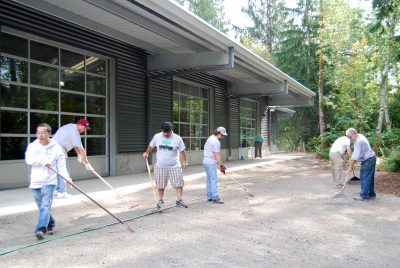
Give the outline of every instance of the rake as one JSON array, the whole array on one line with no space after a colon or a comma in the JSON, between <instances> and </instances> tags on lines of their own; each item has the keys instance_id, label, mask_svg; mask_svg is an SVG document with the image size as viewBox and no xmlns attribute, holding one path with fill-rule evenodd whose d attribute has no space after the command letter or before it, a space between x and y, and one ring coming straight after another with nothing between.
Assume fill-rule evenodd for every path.
<instances>
[{"instance_id":1,"label":"rake","mask_svg":"<svg viewBox=\"0 0 400 268\"><path fill-rule=\"evenodd\" d=\"M98 206L105 211L119 222L128 228L129 231L133 233L134 231L127 223L123 221L119 218L104 207L97 202L92 198L84 192L77 186L74 184L70 184L67 179L51 167L48 167L49 169L55 173L65 181L65 182L73 187L82 194L84 195L94 203Z\"/></svg>"},{"instance_id":2,"label":"rake","mask_svg":"<svg viewBox=\"0 0 400 268\"><path fill-rule=\"evenodd\" d=\"M263 202L263 200L259 198L256 198L254 194L253 194L249 191L240 183L235 179L229 175L225 172L224 174L229 178L235 182L238 185L248 194L249 198L248 198L250 206L251 205L261 205Z\"/></svg>"},{"instance_id":3,"label":"rake","mask_svg":"<svg viewBox=\"0 0 400 268\"><path fill-rule=\"evenodd\" d=\"M119 196L127 204L129 209L139 206L139 204L133 204L131 205L126 198L105 180L101 175L97 173L91 165L86 169L88 169L92 172L101 180L112 190L113 190L115 194ZM85 166L86 168L86 163Z\"/></svg>"}]
</instances>

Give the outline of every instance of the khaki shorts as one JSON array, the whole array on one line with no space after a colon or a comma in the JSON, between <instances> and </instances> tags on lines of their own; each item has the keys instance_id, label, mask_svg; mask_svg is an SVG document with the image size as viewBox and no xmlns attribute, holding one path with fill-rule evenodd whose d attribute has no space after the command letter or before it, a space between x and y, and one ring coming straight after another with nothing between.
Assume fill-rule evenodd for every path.
<instances>
[{"instance_id":1,"label":"khaki shorts","mask_svg":"<svg viewBox=\"0 0 400 268\"><path fill-rule=\"evenodd\" d=\"M154 175L157 188L161 189L165 189L168 183L168 179L170 181L173 188L179 188L184 186L184 182L182 174L182 168L180 167L162 167L155 165L154 170Z\"/></svg>"}]
</instances>

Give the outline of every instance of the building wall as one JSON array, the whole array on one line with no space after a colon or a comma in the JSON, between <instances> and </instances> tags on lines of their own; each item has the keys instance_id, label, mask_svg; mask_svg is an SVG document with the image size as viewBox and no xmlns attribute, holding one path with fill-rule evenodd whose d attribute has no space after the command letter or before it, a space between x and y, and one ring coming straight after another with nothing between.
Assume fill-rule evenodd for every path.
<instances>
[{"instance_id":1,"label":"building wall","mask_svg":"<svg viewBox=\"0 0 400 268\"><path fill-rule=\"evenodd\" d=\"M131 174L137 172L144 172L146 168L141 154L146 148L150 139L159 129L161 122L172 118L172 77L152 79L148 78L146 72L146 59L147 53L141 49L104 35L95 32L36 10L24 6L16 2L0 0L0 27L6 27L72 47L84 50L108 57L110 61L111 70L109 102L109 118L107 135L110 155L109 168L101 175L116 175ZM222 143L223 157L226 161L230 155L232 160L239 159L239 98L232 96L228 97L228 82L222 79L206 73L182 75L181 78L204 85L213 89L210 98L210 125L209 130L211 135L215 127L222 126L226 127L229 135ZM28 184L28 169L23 159L16 161L0 161L0 170L12 170L12 172L0 175L0 189L25 186ZM201 164L203 151L195 151L188 154L190 164ZM76 174L75 178L88 178L94 176L83 169L82 173ZM74 161L72 168L77 170L78 164Z\"/></svg>"},{"instance_id":2,"label":"building wall","mask_svg":"<svg viewBox=\"0 0 400 268\"><path fill-rule=\"evenodd\" d=\"M35 10L11 1L0 1L0 24L2 28L6 27L49 40L109 57L114 62L115 70L111 71L116 75L111 79L115 83L109 87L113 89L110 98L114 101L110 104L110 112L116 120L110 123L107 135L113 143L109 144L110 150L115 152L116 156L110 164L110 170L114 170L114 175L119 174L121 169L127 164L125 154L144 150L147 142L146 132L147 124L147 103L146 52L130 45L94 32ZM0 161L0 169L6 170L10 167L18 172L3 173L0 177L0 188L7 188L24 186L28 185L28 169L23 159L13 161ZM73 174L75 178L83 178L94 177L83 169L75 169L75 161L72 161L73 169L81 172ZM107 170L104 175L110 175Z\"/></svg>"}]
</instances>

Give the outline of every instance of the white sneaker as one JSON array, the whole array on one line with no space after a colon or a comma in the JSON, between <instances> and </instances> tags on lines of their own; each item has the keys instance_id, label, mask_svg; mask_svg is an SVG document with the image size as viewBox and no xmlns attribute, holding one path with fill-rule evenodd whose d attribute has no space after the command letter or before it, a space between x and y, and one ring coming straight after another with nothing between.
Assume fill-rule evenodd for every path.
<instances>
[{"instance_id":1,"label":"white sneaker","mask_svg":"<svg viewBox=\"0 0 400 268\"><path fill-rule=\"evenodd\" d=\"M58 192L57 194L57 198L68 198L72 196L73 195L69 194L66 192L60 193L62 192Z\"/></svg>"}]
</instances>

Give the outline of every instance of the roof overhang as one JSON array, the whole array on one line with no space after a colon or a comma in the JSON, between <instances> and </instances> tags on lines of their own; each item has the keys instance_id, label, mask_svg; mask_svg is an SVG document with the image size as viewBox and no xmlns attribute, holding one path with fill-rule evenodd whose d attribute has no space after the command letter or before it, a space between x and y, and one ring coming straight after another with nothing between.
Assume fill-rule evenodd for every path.
<instances>
[{"instance_id":1,"label":"roof overhang","mask_svg":"<svg viewBox=\"0 0 400 268\"><path fill-rule=\"evenodd\" d=\"M278 116L292 117L293 116L295 112L294 110L283 107L275 106L268 106L268 107L272 113L276 114Z\"/></svg>"},{"instance_id":2,"label":"roof overhang","mask_svg":"<svg viewBox=\"0 0 400 268\"><path fill-rule=\"evenodd\" d=\"M231 94L242 96L270 96L271 105L292 106L312 105L315 94L310 90L240 44L225 35L201 19L186 10L178 4L172 1L148 0L77 0L73 1L57 0L13 0L25 5L81 26L144 49L150 54L149 60L173 63L164 65L167 71L161 71L168 74L168 71L176 75L189 72L206 72L229 81ZM198 55L217 55L212 61ZM201 68L193 64L197 59L203 59ZM232 56L231 63L225 60Z\"/></svg>"}]
</instances>

